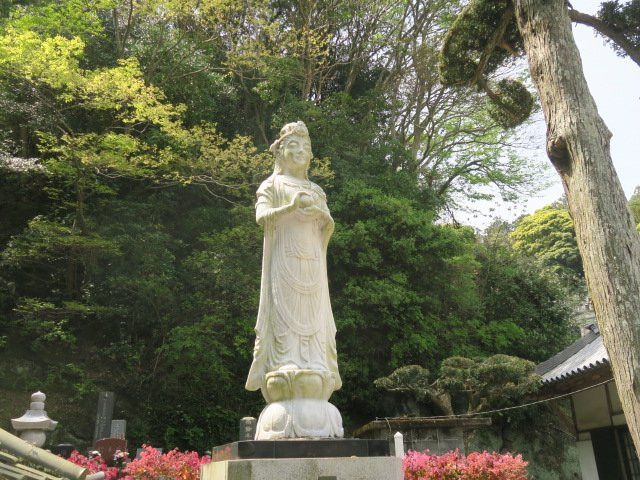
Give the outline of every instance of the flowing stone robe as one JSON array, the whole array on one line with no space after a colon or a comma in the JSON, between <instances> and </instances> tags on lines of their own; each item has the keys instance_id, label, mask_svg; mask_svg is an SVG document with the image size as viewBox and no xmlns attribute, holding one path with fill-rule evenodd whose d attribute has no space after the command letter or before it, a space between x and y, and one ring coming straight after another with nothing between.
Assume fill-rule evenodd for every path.
<instances>
[{"instance_id":1,"label":"flowing stone robe","mask_svg":"<svg viewBox=\"0 0 640 480\"><path fill-rule=\"evenodd\" d=\"M326 196L320 187L309 180L278 174L274 174L262 183L257 192L256 212L258 222L264 226L264 241L260 300L256 328L256 338L253 361L246 384L248 391L263 388L266 374L273 371L305 369L331 372L335 391L341 387L341 379L338 371L335 339L336 329L329 298L326 262L326 251L328 242L333 230L333 223L326 202ZM298 191L303 191L312 197L314 205L322 210L323 214L306 212L301 209L289 212L277 212L278 207L289 205Z\"/></svg>"}]
</instances>

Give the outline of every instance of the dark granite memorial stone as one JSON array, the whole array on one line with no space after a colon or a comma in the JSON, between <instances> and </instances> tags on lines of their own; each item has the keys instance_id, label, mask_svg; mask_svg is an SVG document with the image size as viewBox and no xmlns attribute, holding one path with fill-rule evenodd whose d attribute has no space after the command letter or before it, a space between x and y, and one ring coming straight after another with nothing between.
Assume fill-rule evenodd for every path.
<instances>
[{"instance_id":1,"label":"dark granite memorial stone","mask_svg":"<svg viewBox=\"0 0 640 480\"><path fill-rule=\"evenodd\" d=\"M254 417L243 417L239 423L239 441L248 440L253 440L255 436L256 430L256 426L257 422Z\"/></svg>"},{"instance_id":2,"label":"dark granite memorial stone","mask_svg":"<svg viewBox=\"0 0 640 480\"><path fill-rule=\"evenodd\" d=\"M212 461L267 458L316 458L339 457L349 457L353 456L360 457L389 456L389 446L387 441L383 440L357 439L294 439L290 440L250 440L234 442L212 448Z\"/></svg>"},{"instance_id":3,"label":"dark granite memorial stone","mask_svg":"<svg viewBox=\"0 0 640 480\"><path fill-rule=\"evenodd\" d=\"M72 444L68 444L64 443L66 444L60 444L54 445L51 449L52 453L61 456L66 459L70 457L71 456L71 452L74 450L74 446Z\"/></svg>"},{"instance_id":4,"label":"dark granite memorial stone","mask_svg":"<svg viewBox=\"0 0 640 480\"><path fill-rule=\"evenodd\" d=\"M100 392L99 394L93 443L95 445L97 441L103 438L108 438L110 434L111 425L113 414L115 399L115 392Z\"/></svg>"}]
</instances>

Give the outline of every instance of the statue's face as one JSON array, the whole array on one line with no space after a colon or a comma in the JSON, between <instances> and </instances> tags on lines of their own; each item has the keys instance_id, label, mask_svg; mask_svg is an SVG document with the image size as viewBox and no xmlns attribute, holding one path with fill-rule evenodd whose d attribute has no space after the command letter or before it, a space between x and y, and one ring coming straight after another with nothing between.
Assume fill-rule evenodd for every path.
<instances>
[{"instance_id":1,"label":"statue's face","mask_svg":"<svg viewBox=\"0 0 640 480\"><path fill-rule=\"evenodd\" d=\"M283 143L282 160L285 164L294 167L308 167L308 166L312 157L310 138L302 135L294 134L285 139Z\"/></svg>"}]
</instances>

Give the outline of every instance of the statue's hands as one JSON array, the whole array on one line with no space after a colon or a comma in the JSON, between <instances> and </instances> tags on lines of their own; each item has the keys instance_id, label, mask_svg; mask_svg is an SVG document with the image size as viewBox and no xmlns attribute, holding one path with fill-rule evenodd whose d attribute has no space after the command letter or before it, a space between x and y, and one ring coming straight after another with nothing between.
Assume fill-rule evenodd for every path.
<instances>
[{"instance_id":1,"label":"statue's hands","mask_svg":"<svg viewBox=\"0 0 640 480\"><path fill-rule=\"evenodd\" d=\"M305 209L313 207L313 197L304 191L297 191L292 201L292 205L297 209L298 208Z\"/></svg>"},{"instance_id":2,"label":"statue's hands","mask_svg":"<svg viewBox=\"0 0 640 480\"><path fill-rule=\"evenodd\" d=\"M308 207L300 210L304 215L311 216L317 218L321 221L325 228L333 230L334 223L330 213L326 210L316 205L313 205Z\"/></svg>"},{"instance_id":3,"label":"statue's hands","mask_svg":"<svg viewBox=\"0 0 640 480\"><path fill-rule=\"evenodd\" d=\"M322 209L317 206L313 205L309 205L311 206L304 207L302 210L305 214L310 215L315 215L319 216L320 215L324 215L325 213Z\"/></svg>"}]
</instances>

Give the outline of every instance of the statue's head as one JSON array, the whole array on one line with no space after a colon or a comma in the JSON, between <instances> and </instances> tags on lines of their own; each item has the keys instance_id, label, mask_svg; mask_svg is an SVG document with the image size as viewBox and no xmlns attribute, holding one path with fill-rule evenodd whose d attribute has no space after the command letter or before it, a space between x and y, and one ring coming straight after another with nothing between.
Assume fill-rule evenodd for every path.
<instances>
[{"instance_id":1,"label":"statue's head","mask_svg":"<svg viewBox=\"0 0 640 480\"><path fill-rule=\"evenodd\" d=\"M313 156L308 130L305 124L301 121L289 123L282 127L279 138L270 146L270 151L274 153L275 159L275 164L274 173L278 174L283 171L286 162L305 167L304 172L305 178L309 165L310 161Z\"/></svg>"}]
</instances>

